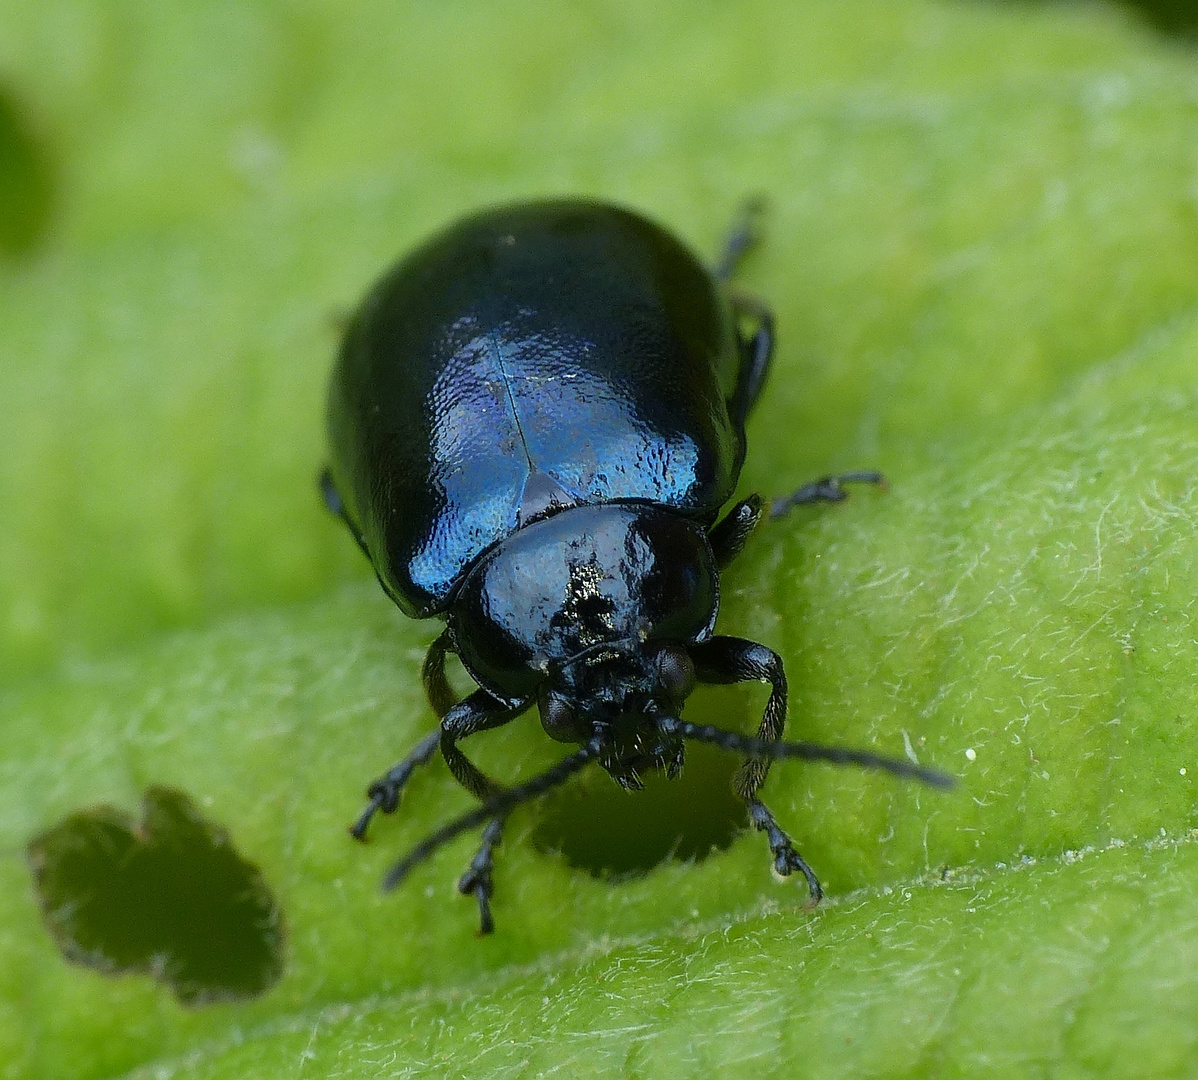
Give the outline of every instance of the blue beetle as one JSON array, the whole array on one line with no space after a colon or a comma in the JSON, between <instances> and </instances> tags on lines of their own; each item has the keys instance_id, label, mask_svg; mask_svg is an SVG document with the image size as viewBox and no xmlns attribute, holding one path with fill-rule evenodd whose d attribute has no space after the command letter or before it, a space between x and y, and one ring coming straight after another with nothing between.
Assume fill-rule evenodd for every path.
<instances>
[{"instance_id":1,"label":"blue beetle","mask_svg":"<svg viewBox=\"0 0 1198 1080\"><path fill-rule=\"evenodd\" d=\"M766 305L728 287L728 279L752 236L748 223L734 234L719 267L712 273L669 232L633 212L594 201L543 201L484 211L453 224L402 260L371 291L350 323L330 382L327 417L330 459L321 484L328 507L343 518L393 601L411 618L441 617L447 626L428 651L421 678L440 727L368 789L368 808L350 831L361 840L376 811L393 812L412 771L440 751L454 776L482 805L429 836L389 873L389 888L443 843L466 830L485 825L481 846L458 888L477 897L482 933L492 931L493 854L509 811L596 761L621 785L635 790L645 769L659 768L674 777L683 765L685 740L703 740L747 756L734 782L755 828L766 833L778 874L803 873L817 902L820 882L758 796L772 758L794 757L856 763L944 785L943 774L865 752L782 741L788 688L780 656L762 644L714 634L722 570L741 551L763 511L755 494L719 514L734 493L745 452L745 421L764 384L774 345L774 321ZM457 744L466 737L507 723L536 704L549 737L581 747L542 775L509 789L481 773ZM683 721L678 714L697 682L732 683L767 681L772 690L755 738ZM821 479L773 505L775 516L799 504L841 500L845 481L882 482L879 473L865 472ZM459 702L445 677L445 658L455 652L479 688Z\"/></svg>"}]
</instances>

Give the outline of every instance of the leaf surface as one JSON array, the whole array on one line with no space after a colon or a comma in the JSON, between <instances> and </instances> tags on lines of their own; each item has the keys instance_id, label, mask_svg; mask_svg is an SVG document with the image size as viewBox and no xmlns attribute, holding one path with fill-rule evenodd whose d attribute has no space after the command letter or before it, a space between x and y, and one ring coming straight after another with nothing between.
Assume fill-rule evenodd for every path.
<instances>
[{"instance_id":1,"label":"leaf surface","mask_svg":"<svg viewBox=\"0 0 1198 1080\"><path fill-rule=\"evenodd\" d=\"M0 1077L90 1080L114 1076L720 1076L1186 1075L1195 1056L1195 769L1198 416L1198 72L1193 57L1108 10L894 2L707 5L685 11L621 3L554 13L523 3L438 6L229 3L90 5L61 1L0 7L0 75L33 160L56 178L43 234L0 264L0 501L0 852ZM430 727L418 666L436 627L402 620L316 498L323 388L342 315L397 253L454 214L491 202L565 192L609 197L650 212L709 253L746 194L769 197L768 237L743 280L779 312L777 367L752 425L743 488L775 495L823 473L879 466L893 486L769 524L725 577L721 631L764 641L785 656L796 735L917 757L959 775L948 796L870 774L786 763L772 772L768 800L826 884L831 902L811 913L794 883L772 880L762 838L738 834L723 789L730 763L697 752L684 786L616 799L597 775L514 818L500 853L494 938L475 940L473 906L452 888L472 849L464 837L386 897L376 884L399 853L469 801L437 765L361 848L345 837L367 783ZM114 978L63 961L41 921L24 852L32 839L80 810L109 805L130 816L154 786L181 790L264 875L287 921L287 971L261 999L188 1010L148 974ZM561 754L530 717L477 742L479 765L503 777L527 776ZM751 729L765 695L739 687L697 693L687 717ZM655 862L682 835L700 862Z\"/></svg>"}]
</instances>

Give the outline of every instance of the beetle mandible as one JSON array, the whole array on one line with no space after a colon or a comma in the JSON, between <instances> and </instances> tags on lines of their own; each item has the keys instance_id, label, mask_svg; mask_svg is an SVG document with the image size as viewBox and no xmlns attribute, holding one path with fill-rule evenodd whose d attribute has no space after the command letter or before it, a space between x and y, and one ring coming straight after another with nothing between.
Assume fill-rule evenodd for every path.
<instances>
[{"instance_id":1,"label":"beetle mandible","mask_svg":"<svg viewBox=\"0 0 1198 1080\"><path fill-rule=\"evenodd\" d=\"M705 741L747 756L733 782L755 829L765 832L778 874L802 873L817 903L821 884L759 796L771 759L794 757L864 765L944 786L944 774L867 752L781 740L788 706L782 659L763 644L714 634L722 571L741 551L762 514L762 499L752 494L719 515L734 493L745 452L745 422L766 380L774 345L774 320L767 306L728 285L739 257L752 240L751 217L732 235L720 264L711 272L666 230L630 211L597 202L564 199L487 210L461 220L419 247L377 282L349 324L330 384L327 419L330 456L321 484L328 507L343 518L391 598L408 616L446 621L423 662L422 681L440 726L368 789L369 805L351 831L360 840L376 811L393 812L413 771L440 751L452 774L482 804L431 835L390 871L389 888L450 838L484 825L481 847L457 887L477 900L482 934L492 931L493 855L508 813L596 761L625 788L636 789L646 768L678 775L687 740ZM507 723L536 704L549 737L581 747L546 772L506 788L479 771L458 745L466 737ZM730 683L767 681L771 692L755 738L683 721L678 713L697 682ZM775 517L798 505L843 499L845 482L882 483L878 473L860 472L818 480L772 505ZM459 701L445 676L445 658L452 651L479 687Z\"/></svg>"}]
</instances>

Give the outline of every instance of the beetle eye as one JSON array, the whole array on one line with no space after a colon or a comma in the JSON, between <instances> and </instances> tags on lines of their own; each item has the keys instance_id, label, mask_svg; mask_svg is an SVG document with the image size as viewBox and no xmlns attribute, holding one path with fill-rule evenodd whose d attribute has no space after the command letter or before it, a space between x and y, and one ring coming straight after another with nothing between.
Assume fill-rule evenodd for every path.
<instances>
[{"instance_id":1,"label":"beetle eye","mask_svg":"<svg viewBox=\"0 0 1198 1080\"><path fill-rule=\"evenodd\" d=\"M694 665L687 651L679 646L666 644L657 652L657 666L659 683L664 691L676 702L680 703L688 697L694 688L696 680Z\"/></svg>"},{"instance_id":2,"label":"beetle eye","mask_svg":"<svg viewBox=\"0 0 1198 1080\"><path fill-rule=\"evenodd\" d=\"M566 698L543 687L539 696L539 708L541 720L545 731L553 739L564 742L578 741L578 727L574 711Z\"/></svg>"}]
</instances>

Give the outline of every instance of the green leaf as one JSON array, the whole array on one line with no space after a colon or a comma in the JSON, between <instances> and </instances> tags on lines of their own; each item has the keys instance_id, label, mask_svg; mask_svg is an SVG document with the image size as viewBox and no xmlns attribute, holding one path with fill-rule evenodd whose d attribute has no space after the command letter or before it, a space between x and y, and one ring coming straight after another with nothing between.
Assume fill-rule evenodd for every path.
<instances>
[{"instance_id":1,"label":"green leaf","mask_svg":"<svg viewBox=\"0 0 1198 1080\"><path fill-rule=\"evenodd\" d=\"M515 0L489 5L202 3L52 3L0 7L0 69L7 98L31 109L29 160L55 162L57 189L40 242L0 264L0 502L0 851L0 1077L221 1076L724 1076L1181 1075L1193 1067L1198 876L1194 801L1198 471L1198 71L1193 58L1106 9L893 2L702 4L678 10L630 2L555 11ZM744 488L779 494L825 472L880 466L893 486L763 527L726 578L721 628L777 647L790 674L792 730L808 738L915 756L960 777L949 795L869 774L788 763L774 767L767 796L830 892L813 913L794 883L772 880L762 837L736 834L719 755L698 753L682 784L617 799L597 774L512 819L497 868L496 936L476 941L474 908L453 889L474 842L463 837L387 897L376 888L388 865L428 830L470 803L439 765L417 779L397 817L380 819L366 848L345 837L367 783L431 726L417 674L435 626L405 621L378 592L351 543L318 506L322 394L341 314L402 248L458 212L489 202L564 191L614 198L650 212L709 253L746 194L769 197L768 238L744 276L779 312L777 368L751 428ZM177 789L259 871L281 909L288 949L284 977L259 999L188 1009L149 974L110 976L63 960L41 918L25 850L81 810L125 830L153 788ZM526 776L560 756L531 717L477 742L479 764L503 777ZM762 691L703 689L687 716L752 729ZM681 835L678 858L644 872Z\"/></svg>"}]
</instances>

